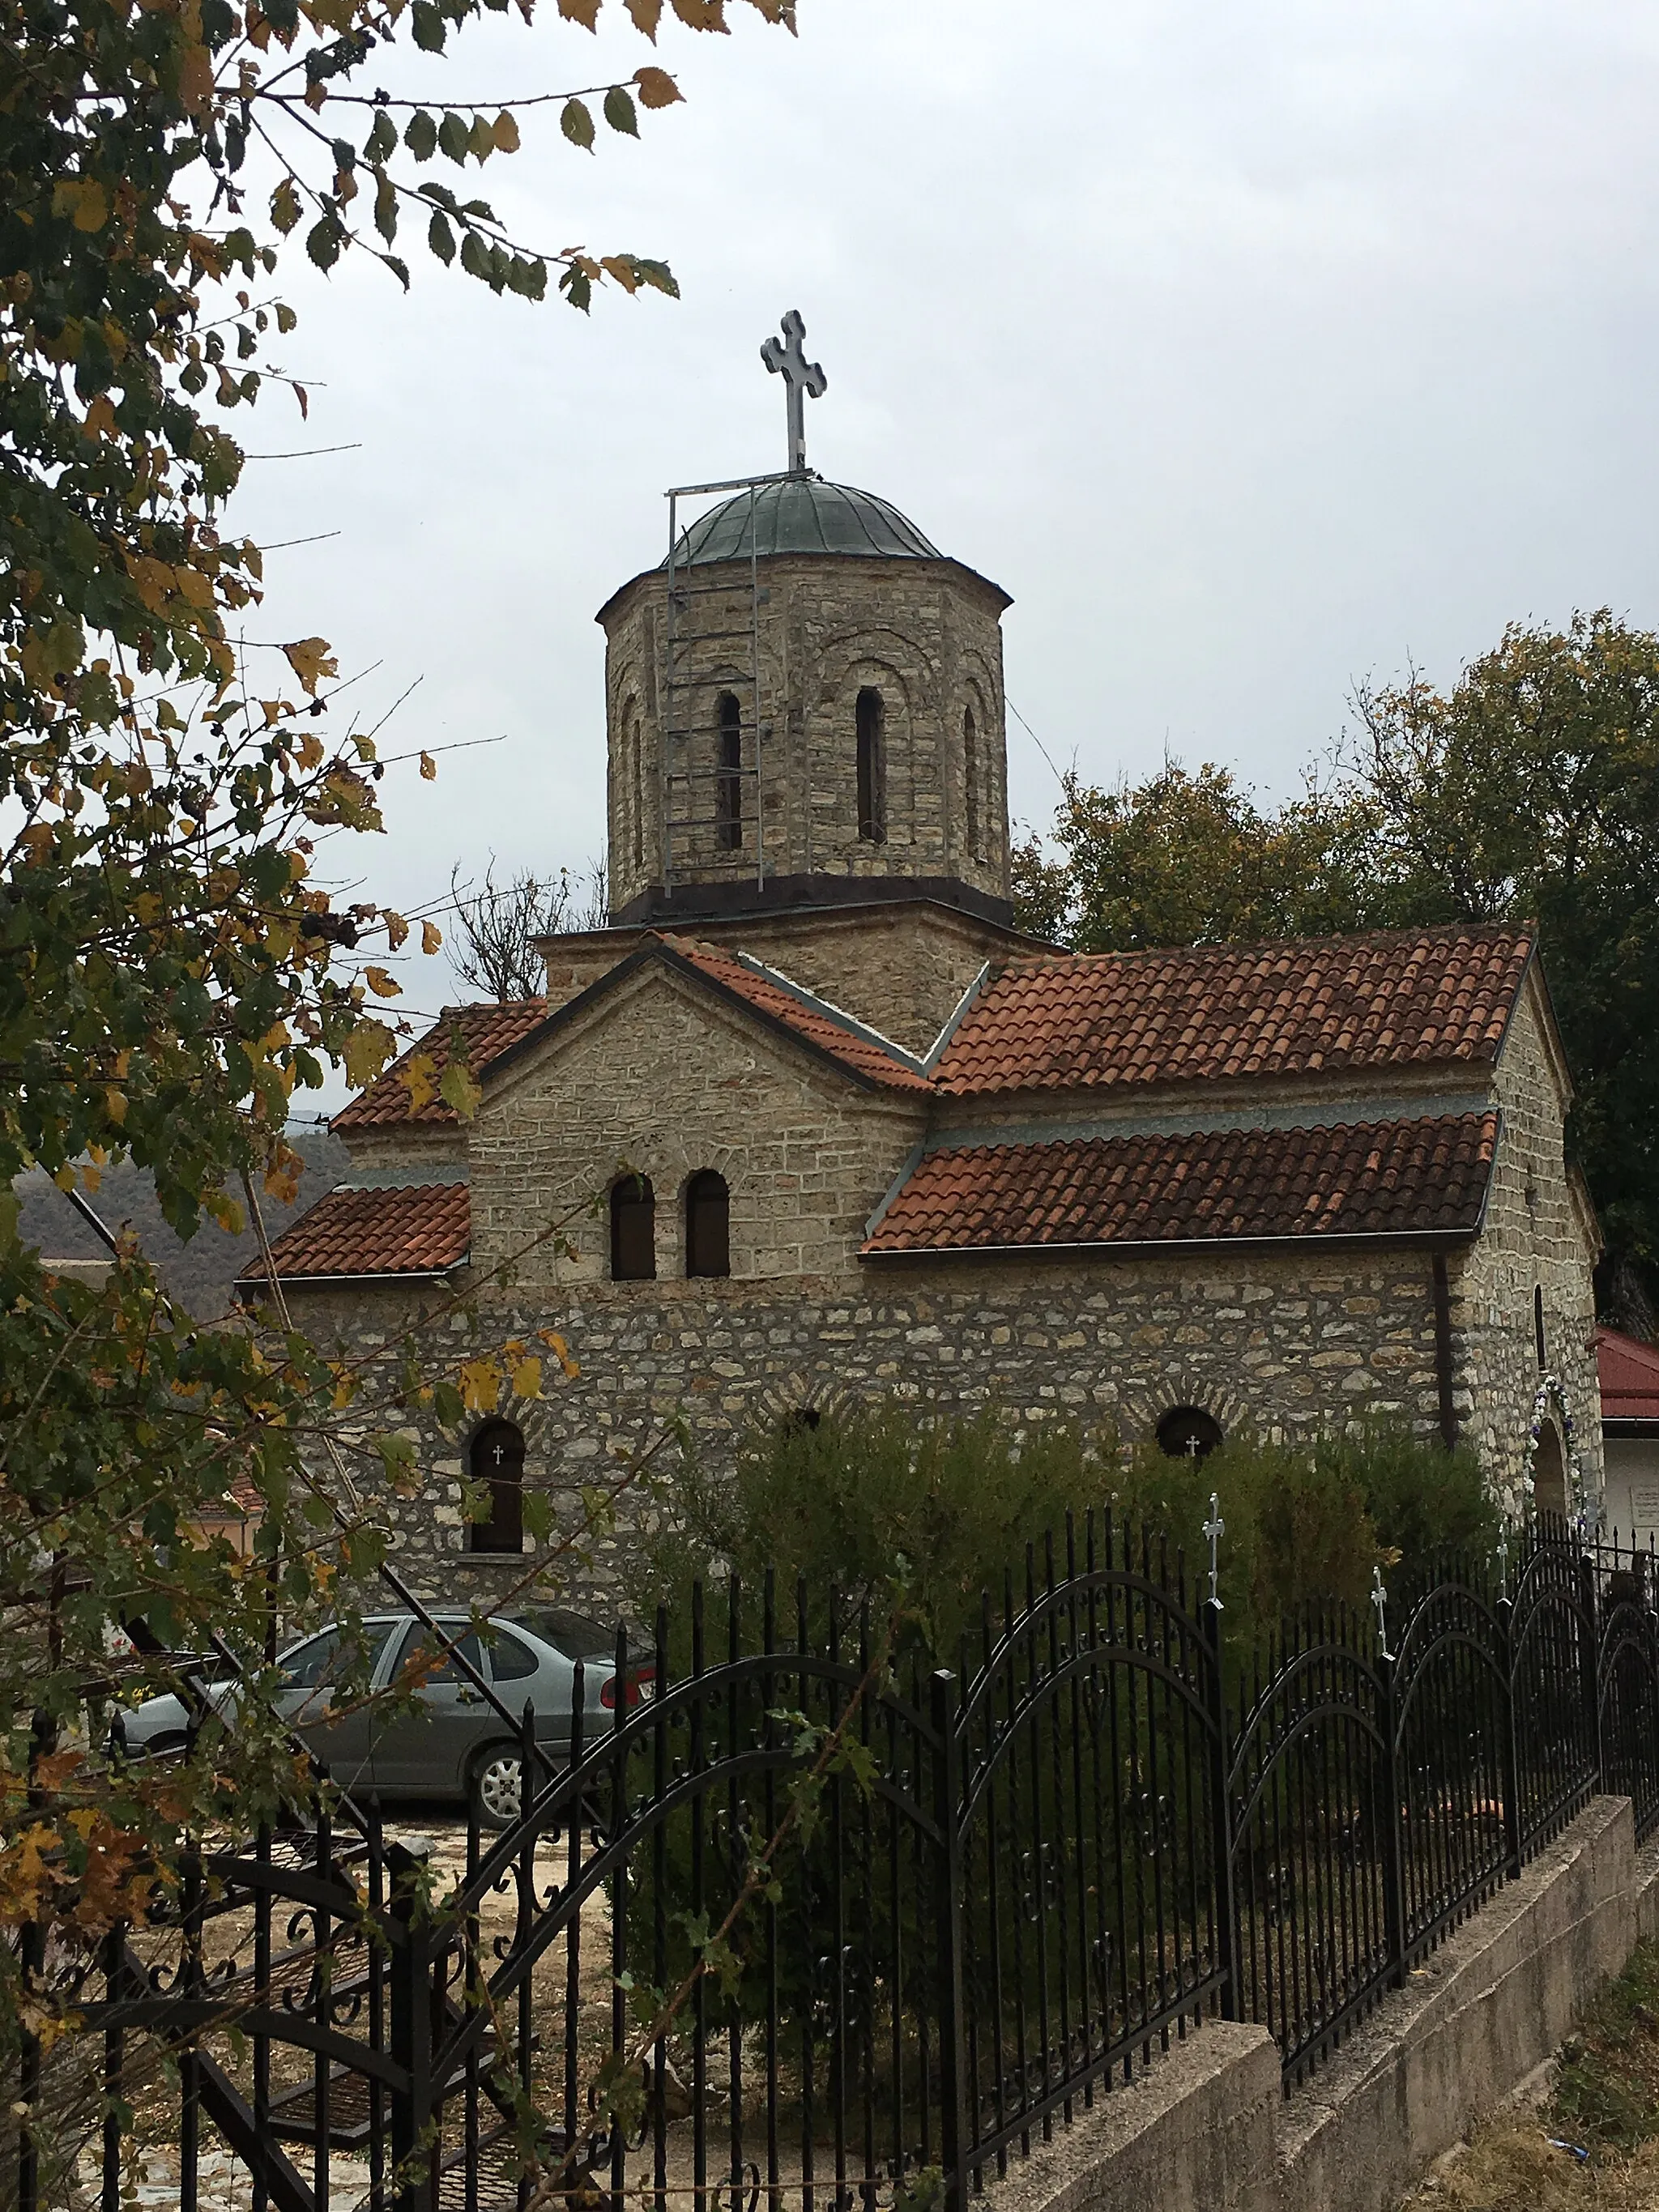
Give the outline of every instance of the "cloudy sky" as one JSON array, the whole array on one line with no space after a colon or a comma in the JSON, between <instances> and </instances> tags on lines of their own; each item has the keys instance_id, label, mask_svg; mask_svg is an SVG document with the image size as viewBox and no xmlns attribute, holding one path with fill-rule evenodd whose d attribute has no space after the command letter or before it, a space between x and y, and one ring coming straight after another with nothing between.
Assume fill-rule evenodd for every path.
<instances>
[{"instance_id":1,"label":"cloudy sky","mask_svg":"<svg viewBox=\"0 0 1659 2212\"><path fill-rule=\"evenodd\" d=\"M520 239L667 258L684 300L599 298L591 316L502 299L416 254L411 297L360 255L286 286L302 317L283 365L318 381L307 426L276 398L243 433L253 453L349 445L354 451L250 465L239 520L265 542L338 532L275 555L257 635L328 635L371 714L420 680L383 738L389 750L500 739L442 757L437 785L387 776L388 839L362 854L366 892L411 906L439 899L452 866L579 865L603 840L602 601L664 549L665 486L782 465L782 393L757 355L784 308L799 307L830 389L809 411L809 459L828 476L889 496L939 544L1004 585L1008 694L1054 760L1101 781L1141 775L1164 754L1227 762L1267 793L1284 793L1340 731L1352 680L1416 665L1444 681L1513 619L1604 604L1659 626L1652 395L1659 328L1659 15L1626 0L802 0L796 40L734 3L732 38L662 33L687 102L586 155L561 139L550 106L525 118L525 149L477 181ZM545 0L533 30L494 18L389 89L481 101L600 82L652 57L625 27L599 40L556 21ZM1010 723L1013 812L1046 823L1056 791L1041 750ZM420 963L404 971L411 1007L436 1004L445 982Z\"/></svg>"}]
</instances>

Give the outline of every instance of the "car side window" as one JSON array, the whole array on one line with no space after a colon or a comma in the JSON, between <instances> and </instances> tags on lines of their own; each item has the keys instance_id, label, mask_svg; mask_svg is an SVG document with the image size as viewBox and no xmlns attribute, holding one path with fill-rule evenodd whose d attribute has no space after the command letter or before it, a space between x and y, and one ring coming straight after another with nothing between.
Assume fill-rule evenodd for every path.
<instances>
[{"instance_id":1,"label":"car side window","mask_svg":"<svg viewBox=\"0 0 1659 2212\"><path fill-rule=\"evenodd\" d=\"M494 1679L498 1682L515 1680L528 1677L538 1671L539 1662L536 1653L520 1638L503 1630L499 1632L490 1654Z\"/></svg>"},{"instance_id":2,"label":"car side window","mask_svg":"<svg viewBox=\"0 0 1659 2212\"><path fill-rule=\"evenodd\" d=\"M435 1643L419 1622L410 1625L399 1656L397 1674L400 1676L413 1665L419 1666L427 1654L448 1647L459 1623L449 1626L439 1623L441 1643ZM428 1688L470 1686L469 1679L461 1674L452 1653L447 1650L441 1663L424 1674L422 1686ZM455 1647L475 1670L483 1673L482 1652L477 1635L469 1631Z\"/></svg>"},{"instance_id":3,"label":"car side window","mask_svg":"<svg viewBox=\"0 0 1659 2212\"><path fill-rule=\"evenodd\" d=\"M299 1646L283 1659L280 1666L285 1686L314 1688L322 1679L340 1643L342 1632L337 1627L321 1633Z\"/></svg>"}]
</instances>

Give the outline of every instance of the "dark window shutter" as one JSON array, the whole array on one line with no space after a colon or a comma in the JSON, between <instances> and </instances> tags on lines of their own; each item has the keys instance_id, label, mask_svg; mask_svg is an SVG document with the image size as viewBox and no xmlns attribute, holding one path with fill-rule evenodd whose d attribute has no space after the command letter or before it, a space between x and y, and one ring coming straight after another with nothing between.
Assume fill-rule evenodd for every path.
<instances>
[{"instance_id":1,"label":"dark window shutter","mask_svg":"<svg viewBox=\"0 0 1659 2212\"><path fill-rule=\"evenodd\" d=\"M614 1280L647 1280L655 1279L654 1225L654 1196L648 1179L631 1176L620 1178L611 1192L611 1274Z\"/></svg>"},{"instance_id":2,"label":"dark window shutter","mask_svg":"<svg viewBox=\"0 0 1659 2212\"><path fill-rule=\"evenodd\" d=\"M686 1190L686 1273L688 1277L725 1277L730 1274L729 1215L729 1189L723 1177L714 1170L705 1170L692 1176Z\"/></svg>"}]
</instances>

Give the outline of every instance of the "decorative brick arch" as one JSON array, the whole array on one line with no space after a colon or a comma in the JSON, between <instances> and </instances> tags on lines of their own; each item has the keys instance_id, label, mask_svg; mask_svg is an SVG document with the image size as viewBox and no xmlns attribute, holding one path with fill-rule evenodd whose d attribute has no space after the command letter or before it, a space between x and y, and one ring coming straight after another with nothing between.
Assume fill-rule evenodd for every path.
<instances>
[{"instance_id":1,"label":"decorative brick arch","mask_svg":"<svg viewBox=\"0 0 1659 2212\"><path fill-rule=\"evenodd\" d=\"M1225 1439L1243 1431L1255 1433L1261 1425L1247 1401L1235 1391L1208 1378L1201 1379L1182 1371L1123 1391L1120 1400L1126 1444L1153 1438L1163 1419L1180 1408L1191 1407L1209 1413L1221 1427Z\"/></svg>"}]
</instances>

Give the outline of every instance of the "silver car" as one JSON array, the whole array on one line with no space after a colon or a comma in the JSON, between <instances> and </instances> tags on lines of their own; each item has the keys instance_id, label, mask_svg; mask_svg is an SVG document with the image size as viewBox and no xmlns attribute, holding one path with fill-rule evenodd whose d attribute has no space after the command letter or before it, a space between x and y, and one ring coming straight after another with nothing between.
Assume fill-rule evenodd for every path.
<instances>
[{"instance_id":1,"label":"silver car","mask_svg":"<svg viewBox=\"0 0 1659 2212\"><path fill-rule=\"evenodd\" d=\"M320 1630L280 1654L280 1710L341 1786L354 1792L374 1791L382 1800L443 1799L471 1803L483 1826L502 1828L517 1818L523 1801L520 1749L499 1715L450 1659L422 1672L433 1638L414 1615L398 1613L365 1617L361 1644L348 1645L339 1625ZM583 1735L588 1744L616 1725L615 1634L579 1613L540 1607L491 1620L489 1644L471 1630L467 1615L434 1614L441 1635L462 1652L515 1716L532 1705L537 1740L556 1765L568 1762L572 1739L577 1662L584 1664ZM149 1699L122 1716L119 1740L128 1756L163 1753L183 1747L189 1721L185 1704L170 1692ZM334 1713L331 1682L349 1672L367 1680L369 1695ZM381 1693L411 1669L420 1676L413 1711L393 1711ZM651 1668L630 1666L620 1694L625 1707L638 1704L653 1686ZM203 1685L213 1710L228 1717L234 1709L234 1682L220 1680Z\"/></svg>"}]
</instances>

